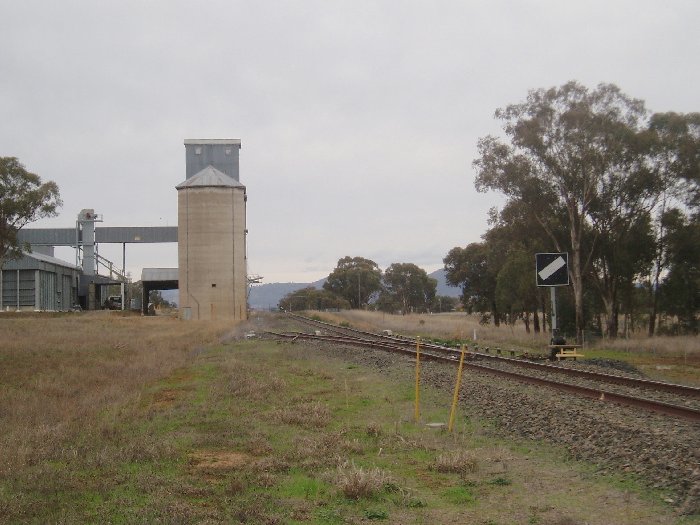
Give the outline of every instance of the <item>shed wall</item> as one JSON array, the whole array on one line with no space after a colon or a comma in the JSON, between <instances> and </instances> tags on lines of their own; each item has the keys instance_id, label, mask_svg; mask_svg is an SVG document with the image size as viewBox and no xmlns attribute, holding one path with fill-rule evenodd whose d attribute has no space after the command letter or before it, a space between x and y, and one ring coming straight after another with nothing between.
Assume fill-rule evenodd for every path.
<instances>
[{"instance_id":1,"label":"shed wall","mask_svg":"<svg viewBox=\"0 0 700 525\"><path fill-rule=\"evenodd\" d=\"M69 310L77 301L77 287L75 281L75 272L69 269L43 264L47 269L21 269L1 270L0 275L0 310L31 310L54 311Z\"/></svg>"},{"instance_id":2,"label":"shed wall","mask_svg":"<svg viewBox=\"0 0 700 525\"><path fill-rule=\"evenodd\" d=\"M33 310L35 302L35 270L2 270L2 308L12 310L28 309Z\"/></svg>"}]
</instances>

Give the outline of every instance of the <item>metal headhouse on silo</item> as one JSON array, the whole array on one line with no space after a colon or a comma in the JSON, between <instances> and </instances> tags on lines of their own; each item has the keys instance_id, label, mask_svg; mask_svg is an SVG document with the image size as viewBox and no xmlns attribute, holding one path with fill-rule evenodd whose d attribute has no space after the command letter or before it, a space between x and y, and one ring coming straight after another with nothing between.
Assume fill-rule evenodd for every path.
<instances>
[{"instance_id":1,"label":"metal headhouse on silo","mask_svg":"<svg viewBox=\"0 0 700 525\"><path fill-rule=\"evenodd\" d=\"M178 215L179 305L182 319L243 319L247 318L246 219L246 189L238 180L238 152L241 140L217 139L205 140L186 140L187 179L176 187L178 192Z\"/></svg>"}]
</instances>

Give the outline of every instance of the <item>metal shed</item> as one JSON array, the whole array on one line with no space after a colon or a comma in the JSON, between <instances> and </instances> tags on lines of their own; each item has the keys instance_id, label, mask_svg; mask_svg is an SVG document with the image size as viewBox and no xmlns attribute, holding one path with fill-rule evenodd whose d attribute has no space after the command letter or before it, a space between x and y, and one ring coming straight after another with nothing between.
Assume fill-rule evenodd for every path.
<instances>
[{"instance_id":1,"label":"metal shed","mask_svg":"<svg viewBox=\"0 0 700 525\"><path fill-rule=\"evenodd\" d=\"M29 311L62 311L70 310L77 301L77 288L80 269L71 263L40 253L24 253L20 259L7 262L0 270L0 310Z\"/></svg>"}]
</instances>

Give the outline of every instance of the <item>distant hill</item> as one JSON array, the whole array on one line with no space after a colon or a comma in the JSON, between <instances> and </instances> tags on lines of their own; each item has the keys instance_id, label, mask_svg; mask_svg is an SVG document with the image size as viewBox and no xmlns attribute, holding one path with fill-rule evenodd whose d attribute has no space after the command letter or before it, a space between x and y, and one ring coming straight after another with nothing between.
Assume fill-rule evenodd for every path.
<instances>
[{"instance_id":1,"label":"distant hill","mask_svg":"<svg viewBox=\"0 0 700 525\"><path fill-rule=\"evenodd\" d=\"M433 278L437 280L437 287L436 294L440 296L444 296L453 297L459 298L462 292L460 288L451 286L447 284L445 274L446 273L444 269L439 269L429 274L429 277Z\"/></svg>"},{"instance_id":2,"label":"distant hill","mask_svg":"<svg viewBox=\"0 0 700 525\"><path fill-rule=\"evenodd\" d=\"M279 302L285 295L303 288L310 287L321 289L326 279L322 279L312 283L274 283L255 285L251 287L249 298L249 304L252 309L265 309L276 308ZM428 275L438 281L437 290L438 295L454 297L460 297L461 291L459 288L448 286L445 279L445 273L444 269L440 269Z\"/></svg>"},{"instance_id":3,"label":"distant hill","mask_svg":"<svg viewBox=\"0 0 700 525\"><path fill-rule=\"evenodd\" d=\"M286 295L290 293L309 286L309 283L270 283L266 284L254 285L251 287L248 301L251 308L256 309L265 309L276 308L280 300Z\"/></svg>"}]
</instances>

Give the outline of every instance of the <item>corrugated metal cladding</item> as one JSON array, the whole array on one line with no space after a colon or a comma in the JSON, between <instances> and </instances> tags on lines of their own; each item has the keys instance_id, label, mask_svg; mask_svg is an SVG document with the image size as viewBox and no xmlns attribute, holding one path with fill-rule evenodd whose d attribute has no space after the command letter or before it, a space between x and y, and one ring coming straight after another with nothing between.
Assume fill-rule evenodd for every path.
<instances>
[{"instance_id":1,"label":"corrugated metal cladding","mask_svg":"<svg viewBox=\"0 0 700 525\"><path fill-rule=\"evenodd\" d=\"M26 255L19 260L7 262L0 273L0 309L7 310L69 310L77 301L77 277L80 271L70 264L51 257L39 254Z\"/></svg>"},{"instance_id":2,"label":"corrugated metal cladding","mask_svg":"<svg viewBox=\"0 0 700 525\"><path fill-rule=\"evenodd\" d=\"M149 281L177 281L179 274L178 268L143 268L142 271L141 278L142 282Z\"/></svg>"},{"instance_id":3,"label":"corrugated metal cladding","mask_svg":"<svg viewBox=\"0 0 700 525\"><path fill-rule=\"evenodd\" d=\"M154 243L177 242L177 226L166 226L164 227L95 227L95 239L97 243ZM33 245L62 246L76 246L76 229L21 229L18 237L20 242L26 242Z\"/></svg>"},{"instance_id":4,"label":"corrugated metal cladding","mask_svg":"<svg viewBox=\"0 0 700 525\"><path fill-rule=\"evenodd\" d=\"M178 229L175 225L174 227L97 227L95 234L97 243L154 243L177 242L178 238Z\"/></svg>"},{"instance_id":5,"label":"corrugated metal cladding","mask_svg":"<svg viewBox=\"0 0 700 525\"><path fill-rule=\"evenodd\" d=\"M2 309L18 309L24 306L34 306L34 270L24 270L8 271L6 270L2 272Z\"/></svg>"},{"instance_id":6,"label":"corrugated metal cladding","mask_svg":"<svg viewBox=\"0 0 700 525\"><path fill-rule=\"evenodd\" d=\"M6 270L2 272L2 300L1 305L2 309L19 309L23 307L33 307L35 303L35 270L24 270L8 271Z\"/></svg>"},{"instance_id":7,"label":"corrugated metal cladding","mask_svg":"<svg viewBox=\"0 0 700 525\"><path fill-rule=\"evenodd\" d=\"M39 286L36 292L37 303L40 310L56 310L60 309L60 294L54 292L58 291L56 285L57 275L53 273L38 271L39 281Z\"/></svg>"},{"instance_id":8,"label":"corrugated metal cladding","mask_svg":"<svg viewBox=\"0 0 700 525\"><path fill-rule=\"evenodd\" d=\"M237 181L239 181L239 151L241 147L241 141L238 139L188 139L184 141L186 152L186 178L188 179L201 171L210 165L223 172Z\"/></svg>"},{"instance_id":9,"label":"corrugated metal cladding","mask_svg":"<svg viewBox=\"0 0 700 525\"><path fill-rule=\"evenodd\" d=\"M76 228L37 229L23 228L18 233L18 239L20 243L39 244L55 246L74 246L76 241Z\"/></svg>"}]
</instances>

